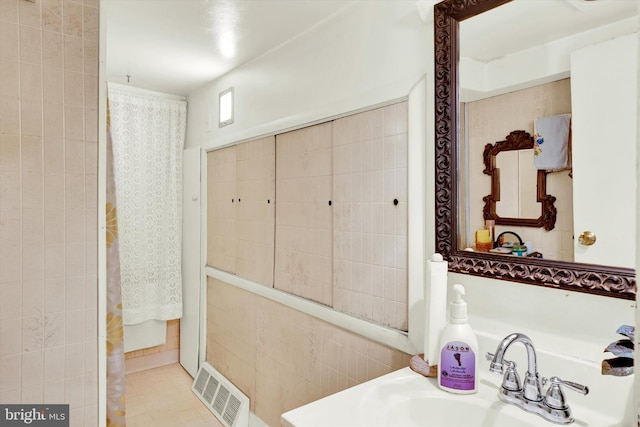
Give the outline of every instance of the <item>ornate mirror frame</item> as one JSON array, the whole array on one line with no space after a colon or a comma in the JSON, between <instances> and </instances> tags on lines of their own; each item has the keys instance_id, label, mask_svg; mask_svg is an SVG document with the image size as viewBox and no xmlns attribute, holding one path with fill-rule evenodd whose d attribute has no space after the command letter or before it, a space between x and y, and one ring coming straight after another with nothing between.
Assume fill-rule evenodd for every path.
<instances>
[{"instance_id":1,"label":"ornate mirror frame","mask_svg":"<svg viewBox=\"0 0 640 427\"><path fill-rule=\"evenodd\" d=\"M483 173L491 177L491 193L483 198L485 205L483 211L484 220L494 220L496 225L506 225L543 228L548 231L555 228L557 210L554 205L556 198L546 193L546 171L538 170L536 174L536 200L540 205L540 216L536 218L502 217L497 214L497 204L500 200L500 169L496 167L497 161L496 157L500 152L534 149L534 139L529 133L522 130L511 131L503 141L499 141L494 144L486 144L483 154L483 161L485 166Z\"/></svg>"},{"instance_id":2,"label":"ornate mirror frame","mask_svg":"<svg viewBox=\"0 0 640 427\"><path fill-rule=\"evenodd\" d=\"M458 229L458 203L459 185L457 181L459 125L459 88L458 84L459 44L459 22L509 2L511 0L445 0L434 6L435 122L435 182L436 250L449 261L449 271L524 283L626 299L634 299L636 292L635 270L631 269L533 258L515 259L501 255L459 250Z\"/></svg>"}]
</instances>

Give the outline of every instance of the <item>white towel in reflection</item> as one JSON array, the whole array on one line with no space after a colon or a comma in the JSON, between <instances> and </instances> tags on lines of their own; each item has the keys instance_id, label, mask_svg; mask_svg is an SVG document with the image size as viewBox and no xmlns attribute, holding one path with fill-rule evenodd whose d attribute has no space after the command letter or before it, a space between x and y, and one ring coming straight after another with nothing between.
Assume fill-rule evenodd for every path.
<instances>
[{"instance_id":1,"label":"white towel in reflection","mask_svg":"<svg viewBox=\"0 0 640 427\"><path fill-rule=\"evenodd\" d=\"M569 169L571 166L570 162L569 143L571 114L564 114L549 117L539 118L534 121L534 166L539 170L555 171Z\"/></svg>"}]
</instances>

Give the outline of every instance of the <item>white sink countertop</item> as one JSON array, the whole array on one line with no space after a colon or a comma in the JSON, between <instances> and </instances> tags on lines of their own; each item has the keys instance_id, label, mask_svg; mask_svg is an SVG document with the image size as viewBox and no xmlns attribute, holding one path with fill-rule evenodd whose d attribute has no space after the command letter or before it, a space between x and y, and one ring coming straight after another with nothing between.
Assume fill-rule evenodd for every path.
<instances>
[{"instance_id":1,"label":"white sink countertop","mask_svg":"<svg viewBox=\"0 0 640 427\"><path fill-rule=\"evenodd\" d=\"M426 378L407 367L361 384L284 413L280 419L284 427L323 427L355 426L372 427L381 426L397 427L428 426L439 427L550 427L556 425L537 415L500 401L498 395L503 376L489 372L488 364L482 352L478 369L480 377L477 393L464 395L454 394L439 389L436 378ZM538 351L539 376L546 377L557 375L566 380L578 382L589 386L590 392L585 396L564 389L565 395L575 421L571 426L588 427L619 427L631 425L635 422L632 397L633 377L614 377L601 375L597 364L571 357L561 356ZM516 352L508 358L517 361L522 378L526 369L526 360ZM480 347L493 348L493 344L479 336Z\"/></svg>"}]
</instances>

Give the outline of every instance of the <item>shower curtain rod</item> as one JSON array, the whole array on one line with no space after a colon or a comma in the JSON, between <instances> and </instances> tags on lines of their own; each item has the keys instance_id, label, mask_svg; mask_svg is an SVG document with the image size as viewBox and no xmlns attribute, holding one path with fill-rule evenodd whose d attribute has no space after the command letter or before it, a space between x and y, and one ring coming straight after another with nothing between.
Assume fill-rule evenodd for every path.
<instances>
[{"instance_id":1,"label":"shower curtain rod","mask_svg":"<svg viewBox=\"0 0 640 427\"><path fill-rule=\"evenodd\" d=\"M108 81L107 84L115 88L143 94L151 95L168 99L183 101L185 101L188 99L186 97L164 93L135 87L130 85L124 84Z\"/></svg>"}]
</instances>

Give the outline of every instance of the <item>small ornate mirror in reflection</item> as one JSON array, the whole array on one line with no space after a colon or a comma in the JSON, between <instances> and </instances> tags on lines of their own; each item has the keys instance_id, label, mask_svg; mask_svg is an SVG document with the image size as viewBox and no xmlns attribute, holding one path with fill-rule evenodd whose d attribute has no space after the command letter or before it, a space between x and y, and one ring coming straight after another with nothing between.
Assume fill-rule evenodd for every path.
<instances>
[{"instance_id":1,"label":"small ornate mirror in reflection","mask_svg":"<svg viewBox=\"0 0 640 427\"><path fill-rule=\"evenodd\" d=\"M555 197L547 194L546 189L546 171L534 169L532 156L534 141L532 136L527 132L518 130L510 133L505 140L485 145L483 157L485 166L483 173L491 177L491 194L482 198L485 203L483 214L485 220L494 220L496 225L504 225L530 227L542 227L548 231L555 227L556 219ZM521 163L519 155L525 150L530 154ZM500 204L503 212L507 211L507 215L497 212ZM537 206L538 211L535 216L530 215ZM501 173L504 169L513 173L507 174ZM504 187L510 190L503 193Z\"/></svg>"}]
</instances>

